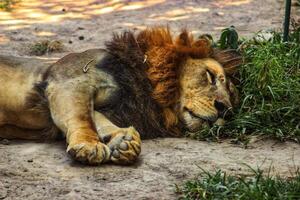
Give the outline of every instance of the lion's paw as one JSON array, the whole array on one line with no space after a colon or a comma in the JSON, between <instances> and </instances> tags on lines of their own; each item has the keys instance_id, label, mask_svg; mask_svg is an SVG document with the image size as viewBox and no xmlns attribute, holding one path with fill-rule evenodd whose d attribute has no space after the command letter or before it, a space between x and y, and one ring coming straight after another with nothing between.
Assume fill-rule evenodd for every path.
<instances>
[{"instance_id":1,"label":"lion's paw","mask_svg":"<svg viewBox=\"0 0 300 200\"><path fill-rule=\"evenodd\" d=\"M69 144L67 150L68 153L76 160L83 163L87 163L91 165L97 165L107 161L110 159L111 153L110 148L104 144L99 142L92 143L86 142L82 143L74 144Z\"/></svg>"},{"instance_id":2,"label":"lion's paw","mask_svg":"<svg viewBox=\"0 0 300 200\"><path fill-rule=\"evenodd\" d=\"M113 133L114 136L107 144L111 150L111 161L118 164L130 164L134 162L138 157L141 151L141 141L139 133L132 127L128 127L130 128L124 128L117 131L117 133Z\"/></svg>"}]
</instances>

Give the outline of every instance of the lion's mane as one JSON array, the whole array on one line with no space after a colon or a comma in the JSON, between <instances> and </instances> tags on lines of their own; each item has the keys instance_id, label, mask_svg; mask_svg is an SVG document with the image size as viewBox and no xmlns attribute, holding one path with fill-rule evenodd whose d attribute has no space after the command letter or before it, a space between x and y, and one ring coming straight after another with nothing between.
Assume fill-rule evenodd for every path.
<instances>
[{"instance_id":1,"label":"lion's mane","mask_svg":"<svg viewBox=\"0 0 300 200\"><path fill-rule=\"evenodd\" d=\"M191 33L184 30L174 39L168 28L160 27L156 28L149 28L136 34L130 31L126 31L121 34L114 34L112 40L106 43L107 56L96 66L106 71L115 78L120 88L119 96L113 99L118 99L100 110L119 126L134 126L140 133L143 138L150 138L159 136L176 135L180 135L180 124L177 117L175 105L179 101L180 91L179 80L180 66L188 57L197 58L213 57L214 55L209 41L205 39L194 40Z\"/></svg>"}]
</instances>

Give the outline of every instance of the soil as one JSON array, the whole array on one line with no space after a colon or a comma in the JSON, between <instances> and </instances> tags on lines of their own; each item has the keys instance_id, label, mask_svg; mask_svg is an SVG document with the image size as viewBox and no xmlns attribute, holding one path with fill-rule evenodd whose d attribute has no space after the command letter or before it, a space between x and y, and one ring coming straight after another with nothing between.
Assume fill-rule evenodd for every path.
<instances>
[{"instance_id":1,"label":"soil","mask_svg":"<svg viewBox=\"0 0 300 200\"><path fill-rule=\"evenodd\" d=\"M262 139L251 143L248 148L233 144L228 140L218 143L203 142L181 138L167 138L144 141L139 161L134 166L119 166L108 164L94 167L81 165L71 160L66 153L64 142L40 143L24 141L16 141L0 140L0 199L128 199L177 199L174 184L180 184L184 181L194 177L200 172L199 166L207 170L221 169L233 174L249 174L249 169L245 164L255 168L259 166L266 170L272 165L272 173L287 177L300 166L300 145L290 142L280 142ZM59 40L64 44L65 48L63 52L44 55L43 59L58 58L71 52L77 52L92 48L104 47L105 41L111 38L113 32L118 32L128 29L139 30L151 25L169 25L174 32L178 32L183 26L197 34L209 33L218 38L222 28L234 25L242 36L247 37L260 30L281 28L283 16L283 1L265 0L200 0L186 1L182 0L174 1L154 0L141 2L136 0L126 1L111 1L91 0L87 1L51 0L23 0L10 12L0 12L0 54L25 56L29 56L28 49L31 44L43 40Z\"/></svg>"},{"instance_id":2,"label":"soil","mask_svg":"<svg viewBox=\"0 0 300 200\"><path fill-rule=\"evenodd\" d=\"M250 36L256 31L270 29L277 29L282 27L283 15L284 11L283 7L284 3L283 0L185 0L150 0L146 1L134 0L119 1L89 0L84 1L76 0L72 1L66 0L23 0L10 12L1 12L0 19L0 54L28 55L28 47L33 43L43 40L59 40L66 46L65 53L47 55L46 57L59 57L73 51L83 51L87 49L104 47L104 43L111 38L113 32L119 32L125 30L139 30L149 26L168 25L174 32L178 32L183 28L187 28L196 35L208 33L218 37L222 29L229 26L234 25L237 29L240 35L244 37Z\"/></svg>"},{"instance_id":3,"label":"soil","mask_svg":"<svg viewBox=\"0 0 300 200\"><path fill-rule=\"evenodd\" d=\"M63 199L166 199L176 199L174 184L180 184L187 179L194 178L200 171L199 166L207 170L223 169L229 173L250 174L249 168L244 163L254 168L259 167L268 171L269 166L273 166L273 173L288 177L295 171L296 166L300 167L300 150L299 145L291 142L279 143L272 140L256 142L247 149L231 144L227 141L220 143L201 142L182 138L164 138L166 139L147 140L143 143L141 156L136 164L132 166L118 166L110 164L95 167L85 166L72 161L67 155L64 142L44 143L39 143L15 141L0 146L1 155L0 160L0 199Z\"/></svg>"}]
</instances>

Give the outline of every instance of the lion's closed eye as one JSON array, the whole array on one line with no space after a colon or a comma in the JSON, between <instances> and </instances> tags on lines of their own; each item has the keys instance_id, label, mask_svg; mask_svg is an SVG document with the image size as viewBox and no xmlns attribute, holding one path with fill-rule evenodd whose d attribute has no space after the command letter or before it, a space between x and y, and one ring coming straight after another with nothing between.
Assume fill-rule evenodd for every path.
<instances>
[{"instance_id":1,"label":"lion's closed eye","mask_svg":"<svg viewBox=\"0 0 300 200\"><path fill-rule=\"evenodd\" d=\"M207 79L210 84L215 85L216 83L216 78L214 74L208 70L206 70L206 75Z\"/></svg>"}]
</instances>

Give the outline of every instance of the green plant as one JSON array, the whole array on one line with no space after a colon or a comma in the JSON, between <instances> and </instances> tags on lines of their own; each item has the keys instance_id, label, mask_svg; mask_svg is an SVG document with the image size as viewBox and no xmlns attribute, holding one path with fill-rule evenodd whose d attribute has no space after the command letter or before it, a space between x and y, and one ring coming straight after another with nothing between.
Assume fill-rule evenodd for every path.
<instances>
[{"instance_id":1,"label":"green plant","mask_svg":"<svg viewBox=\"0 0 300 200\"><path fill-rule=\"evenodd\" d=\"M269 172L265 176L262 170L259 169L255 170L251 168L253 176L237 176L228 175L220 169L213 173L211 173L202 169L202 172L198 178L194 180L188 181L181 187L176 185L176 190L179 195L181 200L295 200L300 199L300 174L298 169L293 178L285 179L278 176L271 176Z\"/></svg>"},{"instance_id":2,"label":"green plant","mask_svg":"<svg viewBox=\"0 0 300 200\"><path fill-rule=\"evenodd\" d=\"M63 46L62 42L54 40L52 41L47 40L43 40L35 43L30 46L29 50L29 54L39 56L43 55L47 53L56 52L61 52L64 48L64 44Z\"/></svg>"},{"instance_id":3,"label":"green plant","mask_svg":"<svg viewBox=\"0 0 300 200\"><path fill-rule=\"evenodd\" d=\"M12 9L12 6L18 2L20 1L18 0L1 0L0 3L0 9L2 9L8 11Z\"/></svg>"},{"instance_id":4,"label":"green plant","mask_svg":"<svg viewBox=\"0 0 300 200\"><path fill-rule=\"evenodd\" d=\"M229 48L232 49L237 49L238 47L238 35L237 31L236 31L234 26L231 26L228 28L223 29L221 34L219 42L220 44L220 48L223 49Z\"/></svg>"}]
</instances>

